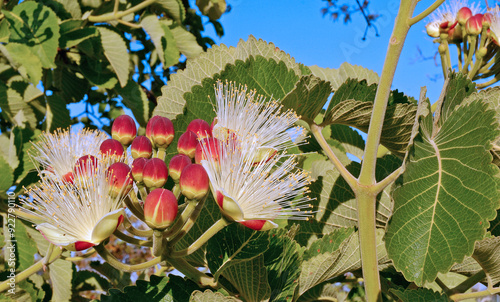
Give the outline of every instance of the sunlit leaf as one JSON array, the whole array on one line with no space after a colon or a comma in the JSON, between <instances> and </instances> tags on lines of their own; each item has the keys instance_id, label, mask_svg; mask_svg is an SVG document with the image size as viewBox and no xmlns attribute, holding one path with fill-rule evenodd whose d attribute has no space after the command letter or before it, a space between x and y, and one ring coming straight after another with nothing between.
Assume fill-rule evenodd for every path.
<instances>
[{"instance_id":1,"label":"sunlit leaf","mask_svg":"<svg viewBox=\"0 0 500 302\"><path fill-rule=\"evenodd\" d=\"M195 291L193 292L189 301L192 302L240 302L242 301L234 297L231 297L225 296L220 293L215 292L215 293L208 289L204 291Z\"/></svg>"},{"instance_id":2,"label":"sunlit leaf","mask_svg":"<svg viewBox=\"0 0 500 302\"><path fill-rule=\"evenodd\" d=\"M390 291L396 296L403 302L425 302L429 301L442 302L449 302L447 295L433 291L434 290L423 288L418 289L413 289L399 290L391 289Z\"/></svg>"},{"instance_id":3,"label":"sunlit leaf","mask_svg":"<svg viewBox=\"0 0 500 302\"><path fill-rule=\"evenodd\" d=\"M345 62L337 69L327 68L323 68L316 65L310 66L308 67L314 75L326 81L330 82L332 90L337 90L340 86L343 83L349 78L353 79L357 79L358 81L365 80L367 81L368 85L374 84L378 84L379 78L377 74L373 71L357 65L352 65L346 62Z\"/></svg>"},{"instance_id":4,"label":"sunlit leaf","mask_svg":"<svg viewBox=\"0 0 500 302\"><path fill-rule=\"evenodd\" d=\"M100 34L102 46L104 50L104 54L110 63L114 70L122 88L127 84L129 77L130 67L129 58L127 50L127 45L124 40L119 34L114 31L104 27L97 27Z\"/></svg>"}]
</instances>

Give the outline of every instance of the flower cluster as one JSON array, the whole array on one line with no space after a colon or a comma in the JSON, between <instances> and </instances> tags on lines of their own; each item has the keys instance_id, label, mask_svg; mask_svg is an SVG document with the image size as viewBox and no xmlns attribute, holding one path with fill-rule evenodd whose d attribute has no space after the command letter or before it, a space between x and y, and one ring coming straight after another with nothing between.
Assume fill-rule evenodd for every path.
<instances>
[{"instance_id":1,"label":"flower cluster","mask_svg":"<svg viewBox=\"0 0 500 302\"><path fill-rule=\"evenodd\" d=\"M440 44L438 48L440 54L443 67L443 72L446 77L450 68L454 66L451 62L449 44L456 44L458 51L458 70L474 81L491 78L490 79L478 84L478 88L484 88L497 82L499 70L498 65L500 61L499 49L500 45L499 39L500 31L500 11L498 7L488 9L486 12L481 12L479 6L473 3L469 5L466 1L455 0L448 3L437 9L430 17L426 29L428 35L436 39L435 42Z\"/></svg>"}]
</instances>

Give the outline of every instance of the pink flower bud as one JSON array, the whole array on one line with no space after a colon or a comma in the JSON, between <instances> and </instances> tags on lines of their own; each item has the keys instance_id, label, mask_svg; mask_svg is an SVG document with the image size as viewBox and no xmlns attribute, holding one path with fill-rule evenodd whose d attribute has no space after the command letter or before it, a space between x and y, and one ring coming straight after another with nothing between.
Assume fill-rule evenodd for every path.
<instances>
[{"instance_id":1,"label":"pink flower bud","mask_svg":"<svg viewBox=\"0 0 500 302\"><path fill-rule=\"evenodd\" d=\"M213 138L206 138L200 141L197 146L196 148L195 157L195 163L200 164L202 160L207 159L209 155L210 156L216 160L218 160L219 156L220 142L218 139L211 137ZM210 154L205 154L208 152Z\"/></svg>"},{"instance_id":2,"label":"pink flower bud","mask_svg":"<svg viewBox=\"0 0 500 302\"><path fill-rule=\"evenodd\" d=\"M142 157L146 158L150 158L152 155L152 144L150 140L145 136L137 136L134 140L131 145L131 150L132 156L134 159Z\"/></svg>"},{"instance_id":3,"label":"pink flower bud","mask_svg":"<svg viewBox=\"0 0 500 302\"><path fill-rule=\"evenodd\" d=\"M139 157L134 160L132 164L131 173L133 178L136 182L141 183L143 182L143 173L144 167L148 160L148 159L141 157Z\"/></svg>"},{"instance_id":4,"label":"pink flower bud","mask_svg":"<svg viewBox=\"0 0 500 302\"><path fill-rule=\"evenodd\" d=\"M197 136L200 140L204 138L210 137L212 136L211 127L205 120L200 119L196 119L192 121L189 124L186 131L193 131Z\"/></svg>"},{"instance_id":5,"label":"pink flower bud","mask_svg":"<svg viewBox=\"0 0 500 302\"><path fill-rule=\"evenodd\" d=\"M202 165L196 164L190 164L183 169L180 178L179 182L182 194L188 199L193 200L200 200L208 193L209 187L209 180L208 175Z\"/></svg>"},{"instance_id":6,"label":"pink flower bud","mask_svg":"<svg viewBox=\"0 0 500 302\"><path fill-rule=\"evenodd\" d=\"M477 14L469 18L465 24L465 29L467 34L476 36L480 34L482 30L482 23L483 15L481 14Z\"/></svg>"},{"instance_id":7,"label":"pink flower bud","mask_svg":"<svg viewBox=\"0 0 500 302\"><path fill-rule=\"evenodd\" d=\"M113 156L120 157L124 154L124 150L123 146L118 140L112 139L108 139L101 143L100 149L100 153L104 155L105 156L109 157Z\"/></svg>"},{"instance_id":8,"label":"pink flower bud","mask_svg":"<svg viewBox=\"0 0 500 302\"><path fill-rule=\"evenodd\" d=\"M177 215L178 209L178 205L177 200L175 196L171 191L161 188L157 188L150 193L147 197L144 204L144 213L145 221L147 225L154 229L163 230L170 226L174 221Z\"/></svg>"},{"instance_id":9,"label":"pink flower bud","mask_svg":"<svg viewBox=\"0 0 500 302\"><path fill-rule=\"evenodd\" d=\"M175 133L173 123L168 118L159 116L153 120L149 120L153 122L151 123L150 136L151 141L156 148L166 149L173 140Z\"/></svg>"},{"instance_id":10,"label":"pink flower bud","mask_svg":"<svg viewBox=\"0 0 500 302\"><path fill-rule=\"evenodd\" d=\"M74 175L87 175L95 173L96 168L97 170L98 164L98 160L95 156L91 155L86 155L81 157L76 161L73 172Z\"/></svg>"},{"instance_id":11,"label":"pink flower bud","mask_svg":"<svg viewBox=\"0 0 500 302\"><path fill-rule=\"evenodd\" d=\"M168 171L167 167L165 163L162 159L157 158L153 158L148 160L145 165L143 171L143 181L146 186L151 189L161 188L167 181L168 175Z\"/></svg>"},{"instance_id":12,"label":"pink flower bud","mask_svg":"<svg viewBox=\"0 0 500 302\"><path fill-rule=\"evenodd\" d=\"M195 157L196 149L196 148L198 144L198 139L196 134L192 131L188 130L179 137L179 140L177 144L177 149L178 153L187 155L191 159Z\"/></svg>"},{"instance_id":13,"label":"pink flower bud","mask_svg":"<svg viewBox=\"0 0 500 302\"><path fill-rule=\"evenodd\" d=\"M108 167L107 174L107 178L110 185L110 190L109 194L113 197L116 197L120 195L123 196L127 195L133 187L133 181L130 168L127 164L121 162L117 162Z\"/></svg>"},{"instance_id":14,"label":"pink flower bud","mask_svg":"<svg viewBox=\"0 0 500 302\"><path fill-rule=\"evenodd\" d=\"M464 25L467 21L472 15L472 11L467 7L462 7L457 13L456 20L457 20L459 24Z\"/></svg>"},{"instance_id":15,"label":"pink flower bud","mask_svg":"<svg viewBox=\"0 0 500 302\"><path fill-rule=\"evenodd\" d=\"M191 164L191 158L184 154L178 154L171 158L168 168L169 173L170 177L174 180L175 183L178 183L181 176L181 173L185 167Z\"/></svg>"},{"instance_id":16,"label":"pink flower bud","mask_svg":"<svg viewBox=\"0 0 500 302\"><path fill-rule=\"evenodd\" d=\"M245 226L253 230L260 231L264 231L272 229L277 227L278 226L274 223L270 221L266 220L248 220L246 221L241 221L240 223Z\"/></svg>"},{"instance_id":17,"label":"pink flower bud","mask_svg":"<svg viewBox=\"0 0 500 302\"><path fill-rule=\"evenodd\" d=\"M155 115L157 116L153 116L148 122L146 128L146 135L152 142L152 133L153 125L156 121L157 120L162 118L161 116Z\"/></svg>"},{"instance_id":18,"label":"pink flower bud","mask_svg":"<svg viewBox=\"0 0 500 302\"><path fill-rule=\"evenodd\" d=\"M134 121L131 116L125 115L121 115L115 119L113 123L111 133L112 131L112 138L118 140L122 145L126 146L130 145L136 136L137 132L136 125Z\"/></svg>"},{"instance_id":19,"label":"pink flower bud","mask_svg":"<svg viewBox=\"0 0 500 302\"><path fill-rule=\"evenodd\" d=\"M491 26L492 20L493 17L491 13L485 13L482 18L482 26L485 27L489 28Z\"/></svg>"}]
</instances>

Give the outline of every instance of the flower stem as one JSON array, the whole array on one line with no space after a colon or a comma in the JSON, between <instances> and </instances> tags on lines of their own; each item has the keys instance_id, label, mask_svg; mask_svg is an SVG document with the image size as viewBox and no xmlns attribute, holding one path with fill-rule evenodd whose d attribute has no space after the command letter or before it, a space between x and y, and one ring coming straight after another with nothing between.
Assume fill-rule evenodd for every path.
<instances>
[{"instance_id":1,"label":"flower stem","mask_svg":"<svg viewBox=\"0 0 500 302\"><path fill-rule=\"evenodd\" d=\"M157 257L161 256L163 249L163 234L162 232L158 230L154 230L153 239L153 247L152 252L155 257Z\"/></svg>"},{"instance_id":2,"label":"flower stem","mask_svg":"<svg viewBox=\"0 0 500 302\"><path fill-rule=\"evenodd\" d=\"M118 238L124 241L135 245L142 246L146 246L150 247L154 245L153 244L151 241L145 240L141 240L127 235L118 230L115 230L115 231L113 234Z\"/></svg>"},{"instance_id":3,"label":"flower stem","mask_svg":"<svg viewBox=\"0 0 500 302\"><path fill-rule=\"evenodd\" d=\"M157 154L157 158L164 160L165 160L166 152L166 150L162 148L159 148Z\"/></svg>"},{"instance_id":4,"label":"flower stem","mask_svg":"<svg viewBox=\"0 0 500 302\"><path fill-rule=\"evenodd\" d=\"M225 227L231 223L223 217L216 222L208 229L194 242L187 248L183 250L178 251L174 251L170 253L169 257L178 259L176 258L184 257L190 255L196 251L201 247L211 238L221 230Z\"/></svg>"},{"instance_id":5,"label":"flower stem","mask_svg":"<svg viewBox=\"0 0 500 302\"><path fill-rule=\"evenodd\" d=\"M189 203L184 212L183 213L188 210L191 211L190 216L186 215L188 220L184 222L180 231L177 231L176 234L172 234L168 239L169 242L172 247L186 234L187 234L194 224L200 213L206 199L206 197L198 203L194 208L192 211L188 209L189 205ZM182 213L180 219L185 219L187 218L182 218ZM178 223L182 223L182 220L181 222Z\"/></svg>"},{"instance_id":6,"label":"flower stem","mask_svg":"<svg viewBox=\"0 0 500 302\"><path fill-rule=\"evenodd\" d=\"M201 272L189 264L186 260L178 258L174 259L166 257L166 261L176 268L176 269L187 277L197 283L199 286L206 287L218 288L219 287L217 283L214 279Z\"/></svg>"},{"instance_id":7,"label":"flower stem","mask_svg":"<svg viewBox=\"0 0 500 302\"><path fill-rule=\"evenodd\" d=\"M449 295L460 293L463 293L474 286L474 285L483 280L486 276L485 271L481 270L475 274L471 276L455 287L449 290L447 293Z\"/></svg>"},{"instance_id":8,"label":"flower stem","mask_svg":"<svg viewBox=\"0 0 500 302\"><path fill-rule=\"evenodd\" d=\"M310 126L311 132L326 154L335 167L350 186L352 187L356 185L356 180L354 177L345 167L340 161L331 148L328 144L323 136L322 131L323 127L317 125L313 123Z\"/></svg>"},{"instance_id":9,"label":"flower stem","mask_svg":"<svg viewBox=\"0 0 500 302\"><path fill-rule=\"evenodd\" d=\"M91 22L106 22L110 21L117 20L127 15L128 15L145 8L150 5L156 2L156 0L147 0L134 6L124 11L118 12L113 11L113 12L105 14L98 16L89 16L88 19Z\"/></svg>"},{"instance_id":10,"label":"flower stem","mask_svg":"<svg viewBox=\"0 0 500 302\"><path fill-rule=\"evenodd\" d=\"M483 297L493 295L500 293L500 288L496 287L498 288L487 289L483 291L468 293L462 293L454 294L448 297L453 301L459 301L469 299L474 299Z\"/></svg>"},{"instance_id":11,"label":"flower stem","mask_svg":"<svg viewBox=\"0 0 500 302\"><path fill-rule=\"evenodd\" d=\"M117 259L112 255L106 249L102 243L94 247L98 254L107 262L112 266L122 271L127 272L131 272L144 270L154 266L161 262L161 257L157 257L149 261L140 264L132 265L128 265L123 263Z\"/></svg>"},{"instance_id":12,"label":"flower stem","mask_svg":"<svg viewBox=\"0 0 500 302\"><path fill-rule=\"evenodd\" d=\"M66 257L62 256L61 259L68 261L72 261L72 262L76 261L80 261L88 258L94 255L96 252L94 248L90 248L87 252L79 256L71 257Z\"/></svg>"},{"instance_id":13,"label":"flower stem","mask_svg":"<svg viewBox=\"0 0 500 302\"><path fill-rule=\"evenodd\" d=\"M50 256L48 261L44 264L44 259L41 260L31 266L25 270L15 275L15 283L18 283L39 271L40 270L44 267L45 264L50 264L59 258L63 250L59 248L55 248ZM7 290L10 286L10 279L8 279L0 283L0 292Z\"/></svg>"},{"instance_id":14,"label":"flower stem","mask_svg":"<svg viewBox=\"0 0 500 302\"><path fill-rule=\"evenodd\" d=\"M128 217L129 216L124 215L125 217L123 223L126 230L133 235L141 237L151 237L153 234L153 230L140 230L134 227L130 221Z\"/></svg>"},{"instance_id":15,"label":"flower stem","mask_svg":"<svg viewBox=\"0 0 500 302\"><path fill-rule=\"evenodd\" d=\"M174 224L163 236L172 238L178 234L181 229L189 219L196 207L196 202L190 201L188 201L186 206L179 218Z\"/></svg>"},{"instance_id":16,"label":"flower stem","mask_svg":"<svg viewBox=\"0 0 500 302\"><path fill-rule=\"evenodd\" d=\"M129 194L124 200L125 205L127 206L132 213L134 215L139 219L142 221L144 221L144 215L142 210L138 210L135 205L133 201L131 199ZM138 197L136 196L135 196L136 198Z\"/></svg>"},{"instance_id":17,"label":"flower stem","mask_svg":"<svg viewBox=\"0 0 500 302\"><path fill-rule=\"evenodd\" d=\"M436 0L435 2L421 13L414 17L409 20L409 25L411 26L425 18L427 16L440 6L444 1L445 0Z\"/></svg>"}]
</instances>

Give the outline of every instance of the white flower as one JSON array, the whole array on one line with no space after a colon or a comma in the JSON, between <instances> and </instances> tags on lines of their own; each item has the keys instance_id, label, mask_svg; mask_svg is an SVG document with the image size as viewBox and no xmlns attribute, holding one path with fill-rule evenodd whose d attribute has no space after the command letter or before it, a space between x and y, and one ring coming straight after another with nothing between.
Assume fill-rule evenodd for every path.
<instances>
[{"instance_id":1,"label":"white flower","mask_svg":"<svg viewBox=\"0 0 500 302\"><path fill-rule=\"evenodd\" d=\"M464 7L468 7L471 11L473 16L481 11L480 5L473 3L469 5L467 0L451 0L440 6L430 15L429 19L430 19L429 23L437 22L440 23L449 22L450 26L455 23L459 10Z\"/></svg>"},{"instance_id":2,"label":"white flower","mask_svg":"<svg viewBox=\"0 0 500 302\"><path fill-rule=\"evenodd\" d=\"M489 14L490 12L491 18L490 30L494 33L494 41L497 45L499 44L498 39L499 36L500 38L500 7L496 6L488 11Z\"/></svg>"},{"instance_id":3,"label":"white flower","mask_svg":"<svg viewBox=\"0 0 500 302\"><path fill-rule=\"evenodd\" d=\"M216 101L215 106L216 117L215 124L212 131L214 137L223 140L227 138L229 133L238 137L239 140L245 143L256 144L259 151L256 155L258 161L263 153L282 151L301 143L300 139L292 142L290 132L296 131L296 136L303 138L305 131L302 127L297 127L293 125L299 118L292 109L281 112L282 106L275 101L270 101L266 102L262 96L256 96L256 91L254 90L247 92L247 86L242 86L236 87L235 83L230 82L223 85L221 81L218 81L215 88Z\"/></svg>"},{"instance_id":4,"label":"white flower","mask_svg":"<svg viewBox=\"0 0 500 302\"><path fill-rule=\"evenodd\" d=\"M88 155L97 156L102 142L108 138L106 133L96 130L83 129L77 132L73 132L68 129L62 130L60 129L53 133L48 133L44 132L40 137L39 141L33 144L35 151L31 153L32 159L42 166L43 174L55 174L57 179L68 180L72 178L72 173L75 163L81 156Z\"/></svg>"},{"instance_id":5,"label":"white flower","mask_svg":"<svg viewBox=\"0 0 500 302\"><path fill-rule=\"evenodd\" d=\"M21 203L28 207L20 207L19 210L27 214L27 219L36 224L36 229L40 231L48 241L56 245L64 247L69 250L82 250L98 244L114 232L123 219L124 211L121 202L124 194L120 194L116 197L111 197L109 193L111 188L108 178L107 165L100 160L96 167L92 161L87 161L87 166L77 168L76 172L78 179L73 184L61 182L49 177L42 177L38 185L28 189L29 198L23 198Z\"/></svg>"},{"instance_id":6,"label":"white flower","mask_svg":"<svg viewBox=\"0 0 500 302\"><path fill-rule=\"evenodd\" d=\"M200 142L206 157L201 163L209 175L211 189L217 203L225 215L229 218L255 230L265 230L278 226L271 220L278 219L285 219L306 220L313 212L304 210L310 208L310 198L304 195L308 192L310 180L307 173L297 168L294 156L286 156L282 153L276 154L273 158L254 163L246 159L253 156L259 151L256 143L246 144L245 149L241 148L241 144L234 139L228 139L223 141L217 140L218 144L210 144L205 141Z\"/></svg>"}]
</instances>

